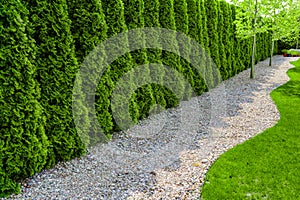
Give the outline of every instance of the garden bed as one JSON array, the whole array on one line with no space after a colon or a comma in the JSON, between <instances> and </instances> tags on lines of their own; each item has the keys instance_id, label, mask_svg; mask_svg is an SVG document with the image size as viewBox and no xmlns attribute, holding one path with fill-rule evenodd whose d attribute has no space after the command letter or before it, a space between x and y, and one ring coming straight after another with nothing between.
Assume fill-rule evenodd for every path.
<instances>
[{"instance_id":1,"label":"garden bed","mask_svg":"<svg viewBox=\"0 0 300 200\"><path fill-rule=\"evenodd\" d=\"M286 57L300 57L300 49L292 49L288 50L282 50L283 56Z\"/></svg>"}]
</instances>

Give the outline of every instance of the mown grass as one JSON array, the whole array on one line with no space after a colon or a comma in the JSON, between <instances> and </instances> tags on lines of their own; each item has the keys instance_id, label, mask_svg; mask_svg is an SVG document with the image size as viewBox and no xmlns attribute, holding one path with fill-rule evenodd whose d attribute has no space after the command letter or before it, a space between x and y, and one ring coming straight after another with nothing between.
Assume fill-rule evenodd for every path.
<instances>
[{"instance_id":1,"label":"mown grass","mask_svg":"<svg viewBox=\"0 0 300 200\"><path fill-rule=\"evenodd\" d=\"M211 199L215 200L220 199L292 199L300 199L300 60L291 63L296 67L291 69L287 73L291 79L289 82L274 90L271 94L272 99L274 100L280 112L281 117L279 122L273 127L240 145L237 146L225 153L213 164L207 174L205 183L202 189L202 200Z\"/></svg>"}]
</instances>

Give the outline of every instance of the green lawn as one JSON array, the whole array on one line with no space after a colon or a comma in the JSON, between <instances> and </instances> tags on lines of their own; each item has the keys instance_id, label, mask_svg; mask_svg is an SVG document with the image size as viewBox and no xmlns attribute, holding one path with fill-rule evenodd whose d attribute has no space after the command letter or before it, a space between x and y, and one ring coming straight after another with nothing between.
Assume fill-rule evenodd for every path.
<instances>
[{"instance_id":1,"label":"green lawn","mask_svg":"<svg viewBox=\"0 0 300 200\"><path fill-rule=\"evenodd\" d=\"M297 67L288 70L288 74L291 79L288 83L274 90L271 95L277 106L281 115L280 121L273 127L240 145L237 146L225 153L215 162L207 174L206 181L202 190L202 199L219 199L223 200L228 199L277 199L300 199L300 60L291 63Z\"/></svg>"}]
</instances>

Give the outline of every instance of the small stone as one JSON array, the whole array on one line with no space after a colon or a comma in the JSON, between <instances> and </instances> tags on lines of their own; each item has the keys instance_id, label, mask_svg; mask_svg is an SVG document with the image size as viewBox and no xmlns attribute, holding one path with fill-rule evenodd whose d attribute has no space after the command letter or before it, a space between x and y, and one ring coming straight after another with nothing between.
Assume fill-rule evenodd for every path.
<instances>
[{"instance_id":1,"label":"small stone","mask_svg":"<svg viewBox=\"0 0 300 200\"><path fill-rule=\"evenodd\" d=\"M198 163L193 163L192 165L195 167L199 167L201 165Z\"/></svg>"}]
</instances>

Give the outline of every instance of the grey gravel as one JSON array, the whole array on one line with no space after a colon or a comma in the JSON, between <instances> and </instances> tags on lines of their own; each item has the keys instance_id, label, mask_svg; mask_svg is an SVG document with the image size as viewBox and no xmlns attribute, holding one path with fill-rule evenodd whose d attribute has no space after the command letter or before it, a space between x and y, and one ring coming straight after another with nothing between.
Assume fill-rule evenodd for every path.
<instances>
[{"instance_id":1,"label":"grey gravel","mask_svg":"<svg viewBox=\"0 0 300 200\"><path fill-rule=\"evenodd\" d=\"M280 56L274 56L272 68L268 66L268 60L256 64L256 79L249 80L249 70L244 71L207 93L180 104L178 108L170 109L149 117L130 129L117 134L109 143L90 148L86 156L67 162L59 163L55 168L41 172L23 181L20 195L12 195L9 199L139 199L196 199L200 197L200 189L203 184L206 172L219 155L236 145L252 137L275 124L279 120L280 114L269 95L271 91L289 80L286 74L287 70L293 66L288 63L298 58L284 58Z\"/></svg>"}]
</instances>

